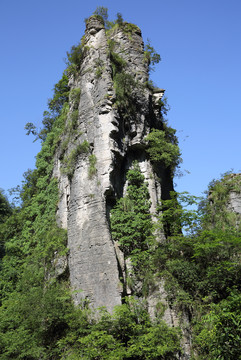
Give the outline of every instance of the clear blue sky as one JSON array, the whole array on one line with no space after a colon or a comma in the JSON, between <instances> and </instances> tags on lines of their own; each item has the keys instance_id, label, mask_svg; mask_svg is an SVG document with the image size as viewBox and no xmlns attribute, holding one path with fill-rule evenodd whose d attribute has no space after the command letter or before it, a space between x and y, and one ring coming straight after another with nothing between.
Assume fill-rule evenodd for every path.
<instances>
[{"instance_id":1,"label":"clear blue sky","mask_svg":"<svg viewBox=\"0 0 241 360\"><path fill-rule=\"evenodd\" d=\"M63 59L72 45L77 44L84 32L84 19L92 14L98 5L108 7L110 20L114 18L117 12L122 13L124 20L137 24L141 28L144 40L149 39L156 50L161 56L162 60L152 77L157 86L165 89L171 109L168 116L170 125L177 129L183 160L183 169L187 169L191 174L176 179L176 190L181 191L186 190L195 195L200 195L212 179L227 171L241 172L241 111L240 107L241 91L241 0L151 0L147 1L135 0L110 1L54 0L2 0L0 4L0 27L1 49L0 63L1 75L0 97L1 101L0 162L0 188L6 190L21 184L23 172L35 166L35 157L40 148L40 144L32 142L34 138L25 136L24 124L31 121L40 127L43 111L47 109L47 99L51 97L54 84L59 80L65 67Z\"/></svg>"}]
</instances>

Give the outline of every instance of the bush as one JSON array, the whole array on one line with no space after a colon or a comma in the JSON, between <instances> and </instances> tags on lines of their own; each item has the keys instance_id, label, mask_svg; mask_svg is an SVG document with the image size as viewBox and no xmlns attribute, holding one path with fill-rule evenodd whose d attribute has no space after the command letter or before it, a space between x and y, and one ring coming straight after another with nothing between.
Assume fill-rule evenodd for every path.
<instances>
[{"instance_id":1,"label":"bush","mask_svg":"<svg viewBox=\"0 0 241 360\"><path fill-rule=\"evenodd\" d=\"M170 167L173 173L174 170L179 164L181 162L179 145L178 147L177 143L177 139L175 135L175 130L168 128L169 131L154 129L146 136L146 140L148 144L147 150L146 150L150 157L150 160L155 164L161 163L166 167Z\"/></svg>"},{"instance_id":2,"label":"bush","mask_svg":"<svg viewBox=\"0 0 241 360\"><path fill-rule=\"evenodd\" d=\"M71 90L69 96L69 100L72 102L73 106L73 110L79 109L78 108L80 100L81 89L79 88L75 88Z\"/></svg>"}]
</instances>

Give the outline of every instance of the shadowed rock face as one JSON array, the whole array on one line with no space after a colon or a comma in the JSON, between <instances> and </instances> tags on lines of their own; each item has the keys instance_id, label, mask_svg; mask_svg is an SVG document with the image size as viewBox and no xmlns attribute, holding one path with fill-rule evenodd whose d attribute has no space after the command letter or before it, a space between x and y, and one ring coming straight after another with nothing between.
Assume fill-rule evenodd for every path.
<instances>
[{"instance_id":1,"label":"shadowed rock face","mask_svg":"<svg viewBox=\"0 0 241 360\"><path fill-rule=\"evenodd\" d=\"M71 178L62 171L63 165L63 154L61 155L61 144L55 158L55 167L53 175L59 179L59 188L60 198L57 216L59 224L68 230L68 245L69 251L68 262L71 286L77 291L74 297L76 303L80 303L82 299L88 300L94 307L105 306L110 312L115 305L120 304L123 290L120 279L124 271L119 248L116 255L116 247L111 238L109 224L109 212L118 197L123 196L126 186L126 174L134 160L138 161L141 169L148 183L153 212L155 211L158 199L162 197L162 188L173 189L171 177L161 168L158 180L146 155L144 138L149 132L151 126L158 124L161 120L154 107L152 92L143 85L148 80L148 66L143 59L143 43L140 30L136 28L131 37L119 28L110 35L110 39L114 42L113 51L121 56L126 63L125 72L131 75L138 83L131 95L135 100L135 113L128 115L116 105L116 94L113 78L113 70L111 65L109 47L104 26L96 17L91 17L87 23L85 35L85 46L86 50L78 74L71 77L69 84L72 89L80 88L77 125L74 132L68 139L68 143L64 156L69 156L84 141L88 141L89 147L88 152L80 152L77 156ZM74 106L70 100L70 111L66 122L70 122ZM62 144L66 139L67 135L63 135Z\"/></svg>"}]
</instances>

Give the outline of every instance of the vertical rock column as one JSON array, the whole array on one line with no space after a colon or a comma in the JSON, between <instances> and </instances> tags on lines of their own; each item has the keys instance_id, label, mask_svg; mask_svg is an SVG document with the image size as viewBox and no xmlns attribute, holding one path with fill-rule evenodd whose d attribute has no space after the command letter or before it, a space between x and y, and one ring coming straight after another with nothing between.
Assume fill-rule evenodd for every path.
<instances>
[{"instance_id":1,"label":"vertical rock column","mask_svg":"<svg viewBox=\"0 0 241 360\"><path fill-rule=\"evenodd\" d=\"M57 169L59 160L56 163L56 171L59 177L60 198L58 218L63 227L67 225L68 234L69 262L69 269L71 286L76 292L74 296L75 302L79 303L83 298L89 301L93 307L105 306L110 312L114 306L121 303L121 287L119 278L118 265L106 215L105 192L110 186L109 174L112 162L112 141L109 135L114 128L113 122L114 116L110 99L113 94L113 85L111 77L111 69L108 54L108 47L104 27L99 20L92 16L86 25L85 42L86 51L80 71L80 75L69 83L74 88L80 88L80 96L78 122L78 135L74 144L80 144L88 140L89 152L78 156L71 181ZM71 151L71 145L69 145L68 153Z\"/></svg>"},{"instance_id":2,"label":"vertical rock column","mask_svg":"<svg viewBox=\"0 0 241 360\"><path fill-rule=\"evenodd\" d=\"M111 56L104 27L97 17L91 16L87 22L84 43L84 53L79 73L71 78L69 84L72 90L79 89L80 96L79 101L77 127L69 139L65 155L70 157L74 150L84 142L89 142L89 151L79 152L70 178L61 169L64 165L63 156L56 154L54 176L58 177L60 197L58 215L58 221L60 225L68 230L69 266L70 280L72 288L77 290L74 296L76 303L80 303L81 299L88 299L93 307L105 306L111 311L114 306L121 303L122 287L120 278L124 275L125 268L117 260L115 246L111 238L109 225L108 212L117 198L125 194L126 185L126 175L134 161L138 162L147 182L152 203L151 211L155 213L158 201L161 196L161 190L160 179L153 173L153 169L145 150L146 146L145 138L151 128L160 126L162 120L160 115L156 115L153 109L152 91L147 88L145 83L148 79L148 65L144 60L143 42L140 29L134 26L131 35L125 30L126 23L121 27L113 30L108 39L112 44L112 52ZM121 58L124 65L118 74L132 85L128 90L129 107L119 103L116 88L118 82L113 73L110 61L113 60L113 55ZM73 106L70 100L70 112L66 126L71 119L71 113ZM66 142L67 136L63 135L62 143Z\"/></svg>"}]
</instances>

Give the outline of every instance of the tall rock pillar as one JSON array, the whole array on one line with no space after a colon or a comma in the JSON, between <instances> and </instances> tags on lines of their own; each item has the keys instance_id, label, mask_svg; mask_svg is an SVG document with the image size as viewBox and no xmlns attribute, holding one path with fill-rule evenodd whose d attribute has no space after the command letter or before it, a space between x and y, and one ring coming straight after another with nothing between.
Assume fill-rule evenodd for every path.
<instances>
[{"instance_id":1,"label":"tall rock pillar","mask_svg":"<svg viewBox=\"0 0 241 360\"><path fill-rule=\"evenodd\" d=\"M77 303L86 298L94 307L105 306L111 311L115 305L121 304L122 290L121 280L124 271L120 251L111 238L109 223L109 212L117 199L126 193L126 174L136 160L148 184L152 206L151 211L155 212L158 202L166 185L172 190L172 180L164 168L159 168L159 173L155 174L146 152L146 136L152 127L162 128L162 117L156 113L155 97L146 84L148 77L148 63L144 56L144 48L140 30L137 26L125 23L120 27L114 28L107 38L104 26L97 16L93 16L88 19L83 44L83 55L77 73L70 78L70 109L66 125L66 131L62 138L55 160L54 174L59 180L60 199L58 213L58 223L68 230L68 242L69 254L68 258L71 286L76 290L75 299ZM65 169L72 163L71 173ZM78 101L72 100L78 96ZM159 97L163 95L162 90Z\"/></svg>"}]
</instances>

